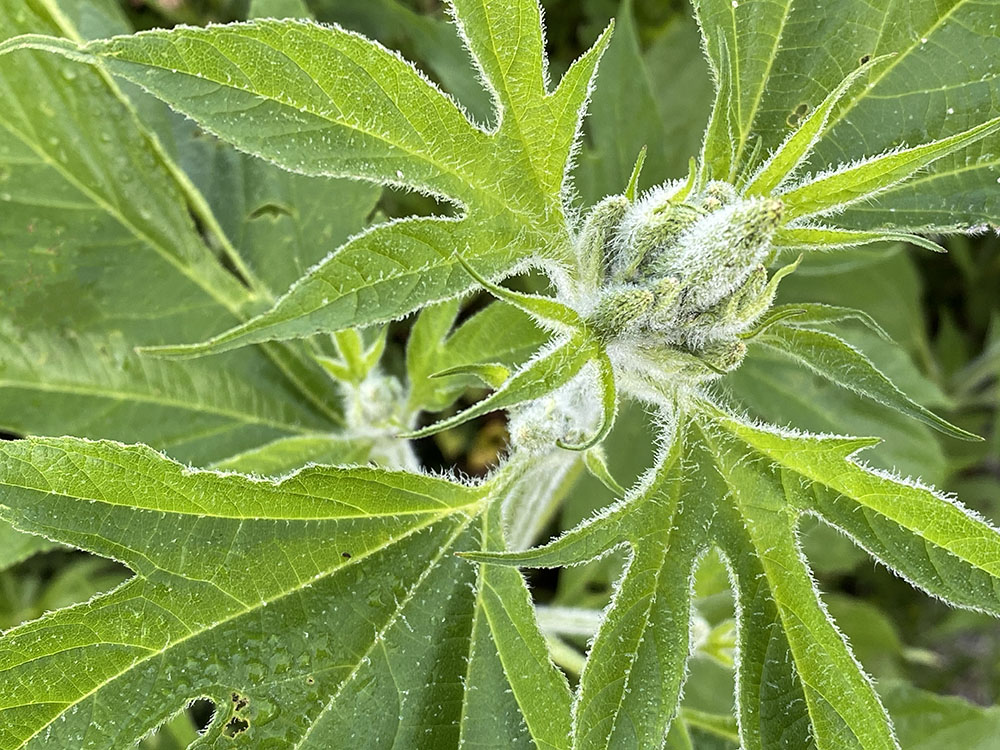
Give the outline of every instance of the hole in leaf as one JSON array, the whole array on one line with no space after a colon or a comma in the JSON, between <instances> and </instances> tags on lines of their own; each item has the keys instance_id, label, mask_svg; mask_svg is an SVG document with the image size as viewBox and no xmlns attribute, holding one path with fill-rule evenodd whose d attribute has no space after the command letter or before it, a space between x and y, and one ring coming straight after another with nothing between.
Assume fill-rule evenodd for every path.
<instances>
[{"instance_id":1,"label":"hole in leaf","mask_svg":"<svg viewBox=\"0 0 1000 750\"><path fill-rule=\"evenodd\" d=\"M238 717L232 717L226 724L223 730L223 734L228 738L232 739L236 737L240 734L248 730L250 725L248 720Z\"/></svg>"},{"instance_id":2,"label":"hole in leaf","mask_svg":"<svg viewBox=\"0 0 1000 750\"><path fill-rule=\"evenodd\" d=\"M796 127L801 124L802 120L807 116L810 111L810 104L803 102L798 105L789 115L785 122L791 127Z\"/></svg>"},{"instance_id":3,"label":"hole in leaf","mask_svg":"<svg viewBox=\"0 0 1000 750\"><path fill-rule=\"evenodd\" d=\"M312 675L305 677L305 681L307 685L314 685L315 683L315 679Z\"/></svg>"},{"instance_id":4,"label":"hole in leaf","mask_svg":"<svg viewBox=\"0 0 1000 750\"><path fill-rule=\"evenodd\" d=\"M186 708L171 717L157 727L143 742L141 747L159 750L186 747L197 741L198 737L203 733L211 722L215 711L215 704L209 700L203 698L199 698L188 704Z\"/></svg>"},{"instance_id":5,"label":"hole in leaf","mask_svg":"<svg viewBox=\"0 0 1000 750\"><path fill-rule=\"evenodd\" d=\"M199 698L191 703L188 708L188 714L199 732L203 731L211 724L215 711L215 705L211 700L204 698Z\"/></svg>"},{"instance_id":6,"label":"hole in leaf","mask_svg":"<svg viewBox=\"0 0 1000 750\"><path fill-rule=\"evenodd\" d=\"M243 696L238 693L234 692L232 695L232 701L234 705L234 711L239 712L243 710L248 706L249 702L247 698Z\"/></svg>"}]
</instances>

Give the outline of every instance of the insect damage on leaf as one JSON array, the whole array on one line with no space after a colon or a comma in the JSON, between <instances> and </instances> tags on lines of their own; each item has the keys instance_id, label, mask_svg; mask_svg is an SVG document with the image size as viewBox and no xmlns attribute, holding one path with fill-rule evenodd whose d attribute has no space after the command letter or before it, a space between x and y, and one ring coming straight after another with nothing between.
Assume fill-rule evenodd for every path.
<instances>
[{"instance_id":1,"label":"insect damage on leaf","mask_svg":"<svg viewBox=\"0 0 1000 750\"><path fill-rule=\"evenodd\" d=\"M824 605L799 541L801 518L817 517L915 586L954 605L1000 615L1000 535L990 524L923 484L865 466L855 455L874 441L776 428L745 414L725 386L761 352L784 357L837 386L956 438L975 439L907 395L855 345L827 328L859 320L889 349L890 336L865 312L809 302L774 305L779 285L812 254L902 239L938 251L927 227L969 227L968 210L953 222L917 220L901 196L951 209L982 199L981 214L997 218L994 178L984 187L1000 125L987 96L980 115L881 138L892 118L866 112L878 100L931 111L933 91L994 84L970 79L973 57L929 83L911 65L915 27L900 41L874 6L858 11L857 29L888 30L845 51L801 35L824 11L764 0L695 0L695 14L717 86L703 143L684 180L653 172L654 187L640 189L647 150L601 140L600 154L635 170L586 211L575 206L571 181L582 121L610 29L552 85L538 0L450 0L451 31L439 20L398 11L428 34L414 50L449 45L469 56L495 109L488 129L402 56L351 31L307 20L275 20L151 31L90 41L51 0L31 2L32 22L16 0L0 0L0 17L21 35L0 43L0 182L11 164L39 169L41 188L15 202L9 238L31 278L76 260L61 243L105 220L118 226L90 243L154 250L181 278L170 290L181 309L142 308L141 294L116 299L115 326L165 326L137 343L208 339L199 344L145 347L143 353L182 358L232 350L216 363L142 359L116 331L49 342L53 329L18 331L24 316L0 320L12 363L0 361L0 400L24 434L76 428L87 438L31 438L0 444L0 516L13 534L34 534L124 562L135 576L117 589L13 628L0 638L0 748L130 748L193 700L212 701L217 712L192 747L531 747L566 750L695 746L689 726L750 750L896 750L892 720ZM33 113L27 92L32 75L66 88L67 116L89 111L126 113L137 132L146 127L110 76L132 82L235 147L307 178L347 177L437 196L459 208L454 216L415 216L362 227L376 197L357 201L361 218L345 232L304 231L309 219L290 183L227 185L220 212L242 192L252 196L245 246L232 242L158 136L141 130L126 155L53 130L49 99ZM625 553L607 608L595 591L577 598L587 629L540 628L526 581L513 567L569 567L617 552ZM452 455L471 419L507 411L507 447L499 467L479 482L426 472L411 441L445 432L434 449ZM680 706L693 648L735 671L737 720ZM622 478L610 459L626 403L639 401L652 415L653 464ZM707 625L693 594L696 569L712 554L735 596L736 622ZM616 498L547 544L544 535L585 470ZM29 212L48 208L52 194L62 213L85 212L42 250L22 240ZM177 237L126 200L125 180L98 168L109 161L148 181ZM952 12L972 45L984 22L961 4L947 11L917 5L933 36ZM283 253L256 246L291 225L299 268L274 271ZM250 292L234 282L225 264L268 280L300 278L279 298L249 273ZM637 37L612 52L619 71L647 64ZM549 283L526 292L500 280L528 268ZM387 324L417 311L404 355ZM483 310L462 310L461 296L481 287L496 299ZM654 79L637 73L627 91L655 105ZM227 316L192 315L210 308L183 285L189 282L221 304ZM649 164L665 164L669 129L662 120ZM198 206L207 237L186 224L188 205ZM621 29L636 33L631 4L624 2ZM137 266L136 279L156 279L161 266ZM204 153L184 143L183 164L197 163ZM83 261L61 279L91 279ZM468 387L490 391L479 401L461 401ZM944 179L962 198L941 198Z\"/></svg>"}]
</instances>

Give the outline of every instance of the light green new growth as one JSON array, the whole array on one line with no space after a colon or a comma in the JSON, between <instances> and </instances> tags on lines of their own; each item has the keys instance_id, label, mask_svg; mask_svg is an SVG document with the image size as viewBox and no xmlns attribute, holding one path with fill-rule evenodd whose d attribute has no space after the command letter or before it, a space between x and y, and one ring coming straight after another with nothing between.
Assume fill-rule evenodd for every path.
<instances>
[{"instance_id":1,"label":"light green new growth","mask_svg":"<svg viewBox=\"0 0 1000 750\"><path fill-rule=\"evenodd\" d=\"M821 13L837 21L850 12L859 47L814 36L815 10L784 0L695 0L694 8L716 89L701 149L686 175L643 191L643 178L666 179L663 142L621 153L612 115L598 112L594 148L577 169L583 183L605 169L621 178L614 192L582 211L572 182L582 123L611 28L553 84L550 80L538 0L450 0L446 5L493 108L482 123L398 54L353 32L300 18L161 30L86 40L67 0L0 0L0 167L19 166L0 198L17 226L37 218L38 240L13 235L0 304L0 427L36 437L0 443L1 568L57 542L124 563L135 575L115 590L15 627L0 637L0 750L129 749L200 698L212 701L215 718L190 747L656 749L689 725L748 750L899 750L891 718L824 605L798 541L803 517L818 518L920 589L951 604L1000 616L1000 532L959 504L920 483L867 467L858 453L879 441L780 429L752 418L720 387L755 352L769 353L954 438L977 440L907 395L861 351L827 328L850 320L892 343L868 312L817 303L774 304L781 283L811 254L892 241L942 249L924 235L1000 223L998 84L972 72L995 38L1000 3L915 3L904 21L885 8L836 0ZM737 636L712 634L715 658L736 664L736 720L680 706L698 626L692 586L699 564L716 552L726 563L736 601ZM542 629L520 568L569 566L619 553L625 568L598 623L585 658L552 628ZM501 409L509 413L510 450L482 483L423 473L411 443ZM655 463L628 489L612 473L603 448L626 400L655 413ZM551 542L539 537L584 469L617 499ZM382 186L407 188L448 204L454 213L366 224ZM144 97L127 98L115 78L137 86L245 154L208 155L190 134L170 143L182 122ZM219 159L244 182L218 196L184 176L180 161ZM628 2L609 59L618 74L641 57ZM70 307L64 290L93 265L107 294ZM414 313L403 363L383 362L391 322ZM597 100L656 104L648 80L629 80ZM546 293L517 292L497 281L531 269L548 278ZM462 296L482 288L495 300L464 316ZM238 193L253 197L226 226L217 216ZM34 299L7 267L44 279ZM472 405L455 405L470 386L493 391ZM61 253L42 271L37 258L53 246ZM553 659L580 680L573 688Z\"/></svg>"}]
</instances>

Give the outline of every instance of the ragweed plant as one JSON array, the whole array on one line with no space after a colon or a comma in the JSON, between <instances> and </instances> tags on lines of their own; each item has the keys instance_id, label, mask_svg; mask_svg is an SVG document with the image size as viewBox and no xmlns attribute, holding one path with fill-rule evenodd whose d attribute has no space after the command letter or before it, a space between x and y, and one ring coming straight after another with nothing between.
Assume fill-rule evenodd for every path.
<instances>
[{"instance_id":1,"label":"ragweed plant","mask_svg":"<svg viewBox=\"0 0 1000 750\"><path fill-rule=\"evenodd\" d=\"M927 114L920 139L902 145L910 125L864 109L887 97L907 111L900 86L930 61L927 38L949 31L971 61L996 44L995 6L915 4L905 25L886 10L844 2L820 10L747 0L699 0L694 7L715 81L715 100L701 149L685 176L642 191L644 151L619 191L584 210L572 186L582 122L611 28L552 85L537 0L451 0L447 5L493 107L480 122L400 56L357 34L305 20L267 20L84 40L97 22L80 3L2 0L2 159L16 179L4 196L15 258L49 254L5 306L3 373L14 392L49 392L103 414L65 427L29 406L12 406L8 426L25 435L76 431L81 437L30 437L0 444L0 510L12 545L33 549L35 535L123 562L135 575L108 593L11 629L0 640L0 748L120 748L133 746L199 698L214 703L214 717L192 747L423 747L658 748L672 735L692 649L726 651L692 612L693 573L710 552L724 559L736 598L736 726L723 717L685 718L751 748L898 748L891 720L817 592L796 533L803 516L817 516L918 588L958 606L1000 615L1000 532L953 500L916 481L868 467L858 455L873 439L801 432L756 421L722 387L755 346L782 352L817 374L958 439L977 439L904 395L867 357L828 329L850 318L883 332L863 311L811 303L775 306L779 285L807 255L898 240L937 249L924 235L973 230L1000 215L994 154L1000 119L976 110L983 92L954 121ZM569 567L621 551L626 564L573 687L555 664L519 567ZM136 85L235 147L297 176L234 156L248 189L288 196L259 204L243 227L225 227L162 135L178 124L116 78ZM510 449L502 464L479 483L423 472L409 442L503 408L510 416ZM313 211L357 215L353 225L309 227L302 175L354 179L421 192L453 206L452 214L362 224L375 202L370 187L329 183ZM632 487L622 489L602 453L624 401L640 402L655 416L655 460ZM569 532L545 544L545 525L580 466L599 477L619 498ZM832 51L802 31L816 12L864 31L833 63L814 61ZM417 312L406 349L405 378L381 362L388 322ZM61 299L96 258L132 275L99 277L76 304ZM421 412L447 412L471 382L490 387L488 397L422 428ZM957 64L943 68L941 90L997 86ZM497 282L530 269L549 280L545 294L516 291ZM485 288L498 301L458 323L460 297ZM47 321L25 322L31 294L53 306ZM53 211L83 211L83 236ZM783 94L799 78L806 106ZM167 118L160 138L148 130L155 117ZM123 247L143 260L114 261Z\"/></svg>"}]
</instances>

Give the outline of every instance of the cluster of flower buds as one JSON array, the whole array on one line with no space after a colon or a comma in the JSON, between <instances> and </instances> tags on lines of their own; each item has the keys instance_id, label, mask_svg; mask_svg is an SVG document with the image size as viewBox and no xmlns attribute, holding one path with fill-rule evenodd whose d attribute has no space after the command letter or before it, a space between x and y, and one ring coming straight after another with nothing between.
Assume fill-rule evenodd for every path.
<instances>
[{"instance_id":1,"label":"cluster of flower buds","mask_svg":"<svg viewBox=\"0 0 1000 750\"><path fill-rule=\"evenodd\" d=\"M542 455L556 446L586 452L605 438L614 422L620 386L642 400L657 402L676 385L701 382L737 368L746 354L746 340L780 317L763 318L772 304L779 280L796 266L788 266L769 277L765 266L773 260L775 236L782 222L782 203L770 197L741 197L729 183L710 182L695 191L693 181L666 183L634 201L634 178L625 194L609 197L597 204L584 221L576 243L579 274L554 297L526 294L499 286L485 278L458 255L459 263L493 295L519 308L561 334L512 376L504 369L492 395L456 415L406 435L413 438L429 435L500 407L511 410L511 438L520 449Z\"/></svg>"},{"instance_id":2,"label":"cluster of flower buds","mask_svg":"<svg viewBox=\"0 0 1000 750\"><path fill-rule=\"evenodd\" d=\"M628 343L664 358L672 355L681 368L708 375L733 369L742 361L746 349L743 336L772 304L777 280L769 281L764 264L770 260L773 239L781 221L782 203L769 197L741 198L728 183L711 182L694 192L690 184L678 181L659 186L635 202L622 195L605 198L589 213L579 237L578 253L598 293L587 316L587 325L606 341Z\"/></svg>"}]
</instances>

